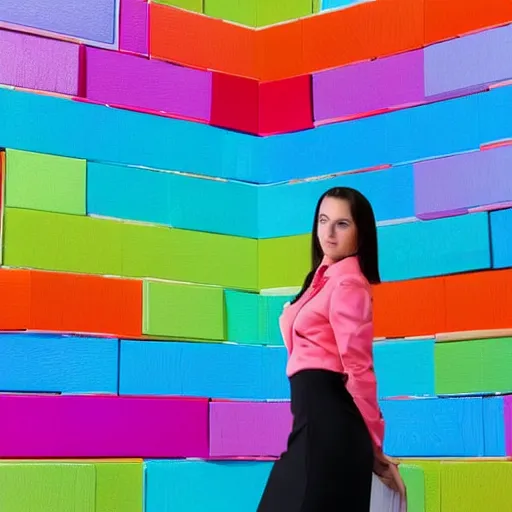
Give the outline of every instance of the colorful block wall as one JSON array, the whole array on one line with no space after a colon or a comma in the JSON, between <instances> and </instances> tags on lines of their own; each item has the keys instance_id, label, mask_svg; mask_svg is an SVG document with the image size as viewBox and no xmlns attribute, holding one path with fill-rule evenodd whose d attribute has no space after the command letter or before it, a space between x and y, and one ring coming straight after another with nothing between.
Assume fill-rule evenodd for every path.
<instances>
[{"instance_id":1,"label":"colorful block wall","mask_svg":"<svg viewBox=\"0 0 512 512\"><path fill-rule=\"evenodd\" d=\"M273 461L283 451L291 424L285 353L278 327L279 312L297 290L309 265L309 233L316 199L330 186L355 186L371 200L377 218L382 284L375 286L375 361L381 406L387 424L385 452L397 458L408 489L408 512L506 512L511 504L512 408L512 91L512 3L498 0L373 0L364 2L339 0L232 0L38 0L3 0L0 10L0 202L1 212L0 323L0 509L4 512L254 512Z\"/></svg>"}]
</instances>

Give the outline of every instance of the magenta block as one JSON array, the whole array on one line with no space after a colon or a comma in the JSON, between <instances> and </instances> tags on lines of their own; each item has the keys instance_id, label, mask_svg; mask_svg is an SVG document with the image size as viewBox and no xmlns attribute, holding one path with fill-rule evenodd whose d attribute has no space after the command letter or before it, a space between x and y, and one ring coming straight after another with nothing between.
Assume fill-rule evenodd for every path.
<instances>
[{"instance_id":1,"label":"magenta block","mask_svg":"<svg viewBox=\"0 0 512 512\"><path fill-rule=\"evenodd\" d=\"M121 0L120 11L120 23L119 48L122 50L144 55L148 55L148 4L146 0Z\"/></svg>"},{"instance_id":2,"label":"magenta block","mask_svg":"<svg viewBox=\"0 0 512 512\"><path fill-rule=\"evenodd\" d=\"M110 396L67 396L5 395L0 397L0 458L95 457L134 457L157 458L208 457L208 401L204 399L140 398Z\"/></svg>"},{"instance_id":3,"label":"magenta block","mask_svg":"<svg viewBox=\"0 0 512 512\"><path fill-rule=\"evenodd\" d=\"M277 457L285 450L287 439L292 427L292 419L289 402L222 402L210 403L210 457Z\"/></svg>"},{"instance_id":4,"label":"magenta block","mask_svg":"<svg viewBox=\"0 0 512 512\"><path fill-rule=\"evenodd\" d=\"M423 102L425 98L424 89L424 70L423 49L366 62L349 65L313 74L313 92L314 118L316 122L347 117Z\"/></svg>"},{"instance_id":5,"label":"magenta block","mask_svg":"<svg viewBox=\"0 0 512 512\"><path fill-rule=\"evenodd\" d=\"M12 86L43 91L72 95L78 95L79 75L79 46L75 44L6 30L0 30L0 83Z\"/></svg>"},{"instance_id":6,"label":"magenta block","mask_svg":"<svg viewBox=\"0 0 512 512\"><path fill-rule=\"evenodd\" d=\"M86 97L90 100L106 104L128 107L143 110L158 111L186 118L206 121L210 120L211 92L212 77L211 72L182 67L165 62L125 53L88 47L86 54L87 67L86 74Z\"/></svg>"}]
</instances>

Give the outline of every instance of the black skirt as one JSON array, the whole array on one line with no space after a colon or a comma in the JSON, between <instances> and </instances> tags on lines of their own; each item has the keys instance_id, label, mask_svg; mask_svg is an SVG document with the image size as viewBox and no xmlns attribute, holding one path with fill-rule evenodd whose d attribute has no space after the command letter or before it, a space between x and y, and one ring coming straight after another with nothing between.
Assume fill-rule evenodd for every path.
<instances>
[{"instance_id":1,"label":"black skirt","mask_svg":"<svg viewBox=\"0 0 512 512\"><path fill-rule=\"evenodd\" d=\"M291 377L291 406L293 417L293 428L288 440L287 449L275 463L256 512L368 512L370 508L373 462L373 451L371 438L362 416L345 386L345 375L324 370L303 370Z\"/></svg>"}]
</instances>

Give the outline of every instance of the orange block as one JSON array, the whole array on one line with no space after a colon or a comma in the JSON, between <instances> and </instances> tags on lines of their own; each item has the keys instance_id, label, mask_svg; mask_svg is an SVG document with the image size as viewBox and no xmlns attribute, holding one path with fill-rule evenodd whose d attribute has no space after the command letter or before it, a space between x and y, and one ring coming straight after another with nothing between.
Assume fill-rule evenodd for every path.
<instances>
[{"instance_id":1,"label":"orange block","mask_svg":"<svg viewBox=\"0 0 512 512\"><path fill-rule=\"evenodd\" d=\"M411 336L432 335L436 333L445 331L445 314L446 304L443 278L429 278L407 281L382 283L373 287L374 303L374 328L376 337L397 338Z\"/></svg>"},{"instance_id":2,"label":"orange block","mask_svg":"<svg viewBox=\"0 0 512 512\"><path fill-rule=\"evenodd\" d=\"M11 269L0 269L0 284L2 291L0 298L0 329L19 329L111 335L116 336L142 336L142 281L97 276Z\"/></svg>"},{"instance_id":3,"label":"orange block","mask_svg":"<svg viewBox=\"0 0 512 512\"><path fill-rule=\"evenodd\" d=\"M496 26L512 23L512 0L425 0L425 40L426 44L438 42L472 32Z\"/></svg>"}]
</instances>

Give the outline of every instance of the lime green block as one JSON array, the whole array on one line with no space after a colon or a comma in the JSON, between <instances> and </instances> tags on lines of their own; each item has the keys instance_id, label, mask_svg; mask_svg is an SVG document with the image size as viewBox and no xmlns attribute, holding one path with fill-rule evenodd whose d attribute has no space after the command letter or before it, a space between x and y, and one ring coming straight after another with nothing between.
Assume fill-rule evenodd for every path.
<instances>
[{"instance_id":1,"label":"lime green block","mask_svg":"<svg viewBox=\"0 0 512 512\"><path fill-rule=\"evenodd\" d=\"M84 273L120 275L122 270L121 223L94 218L21 209L6 208L4 223L4 264L8 266Z\"/></svg>"},{"instance_id":2,"label":"lime green block","mask_svg":"<svg viewBox=\"0 0 512 512\"><path fill-rule=\"evenodd\" d=\"M8 149L6 153L6 206L80 215L86 215L86 161L75 159Z\"/></svg>"},{"instance_id":3,"label":"lime green block","mask_svg":"<svg viewBox=\"0 0 512 512\"><path fill-rule=\"evenodd\" d=\"M463 462L442 462L441 467L441 510L452 512L498 512L512 510L512 461L494 462L481 462L465 461Z\"/></svg>"},{"instance_id":4,"label":"lime green block","mask_svg":"<svg viewBox=\"0 0 512 512\"><path fill-rule=\"evenodd\" d=\"M203 12L203 0L152 0L153 2L180 8L190 11L201 13Z\"/></svg>"},{"instance_id":5,"label":"lime green block","mask_svg":"<svg viewBox=\"0 0 512 512\"><path fill-rule=\"evenodd\" d=\"M143 468L142 462L134 462L108 463L95 463L97 480L96 493L96 508L95 512L143 512L143 487L144 483Z\"/></svg>"},{"instance_id":6,"label":"lime green block","mask_svg":"<svg viewBox=\"0 0 512 512\"><path fill-rule=\"evenodd\" d=\"M225 340L224 292L222 288L189 284L169 283L154 281L144 281L143 334L188 339Z\"/></svg>"},{"instance_id":7,"label":"lime green block","mask_svg":"<svg viewBox=\"0 0 512 512\"><path fill-rule=\"evenodd\" d=\"M404 459L401 465L412 465L420 467L423 471L424 475L424 490L425 512L441 512L441 464L439 460Z\"/></svg>"},{"instance_id":8,"label":"lime green block","mask_svg":"<svg viewBox=\"0 0 512 512\"><path fill-rule=\"evenodd\" d=\"M300 235L295 236L258 240L259 262L259 289L283 287L300 286L311 267L310 258L310 235Z\"/></svg>"},{"instance_id":9,"label":"lime green block","mask_svg":"<svg viewBox=\"0 0 512 512\"><path fill-rule=\"evenodd\" d=\"M155 277L165 279L215 285L231 288L257 290L258 283L257 240L246 238L153 226L130 224L124 224L123 233L123 275L130 277Z\"/></svg>"},{"instance_id":10,"label":"lime green block","mask_svg":"<svg viewBox=\"0 0 512 512\"><path fill-rule=\"evenodd\" d=\"M89 464L27 463L0 463L0 511L8 512L96 512L95 503L95 491L96 477L94 465Z\"/></svg>"},{"instance_id":11,"label":"lime green block","mask_svg":"<svg viewBox=\"0 0 512 512\"><path fill-rule=\"evenodd\" d=\"M321 11L321 8L322 0L313 0L312 5L312 9L313 13L317 13Z\"/></svg>"},{"instance_id":12,"label":"lime green block","mask_svg":"<svg viewBox=\"0 0 512 512\"><path fill-rule=\"evenodd\" d=\"M420 466L405 464L400 464L399 470L407 490L407 512L425 512L425 482L424 471Z\"/></svg>"},{"instance_id":13,"label":"lime green block","mask_svg":"<svg viewBox=\"0 0 512 512\"><path fill-rule=\"evenodd\" d=\"M450 394L482 392L508 392L512 391L512 337L506 338L484 339L464 341L436 343L435 348L435 390L437 394Z\"/></svg>"},{"instance_id":14,"label":"lime green block","mask_svg":"<svg viewBox=\"0 0 512 512\"><path fill-rule=\"evenodd\" d=\"M259 320L260 302L260 297L258 294L234 290L224 290L227 327L227 340L235 342L249 344L260 344L260 324Z\"/></svg>"}]
</instances>

